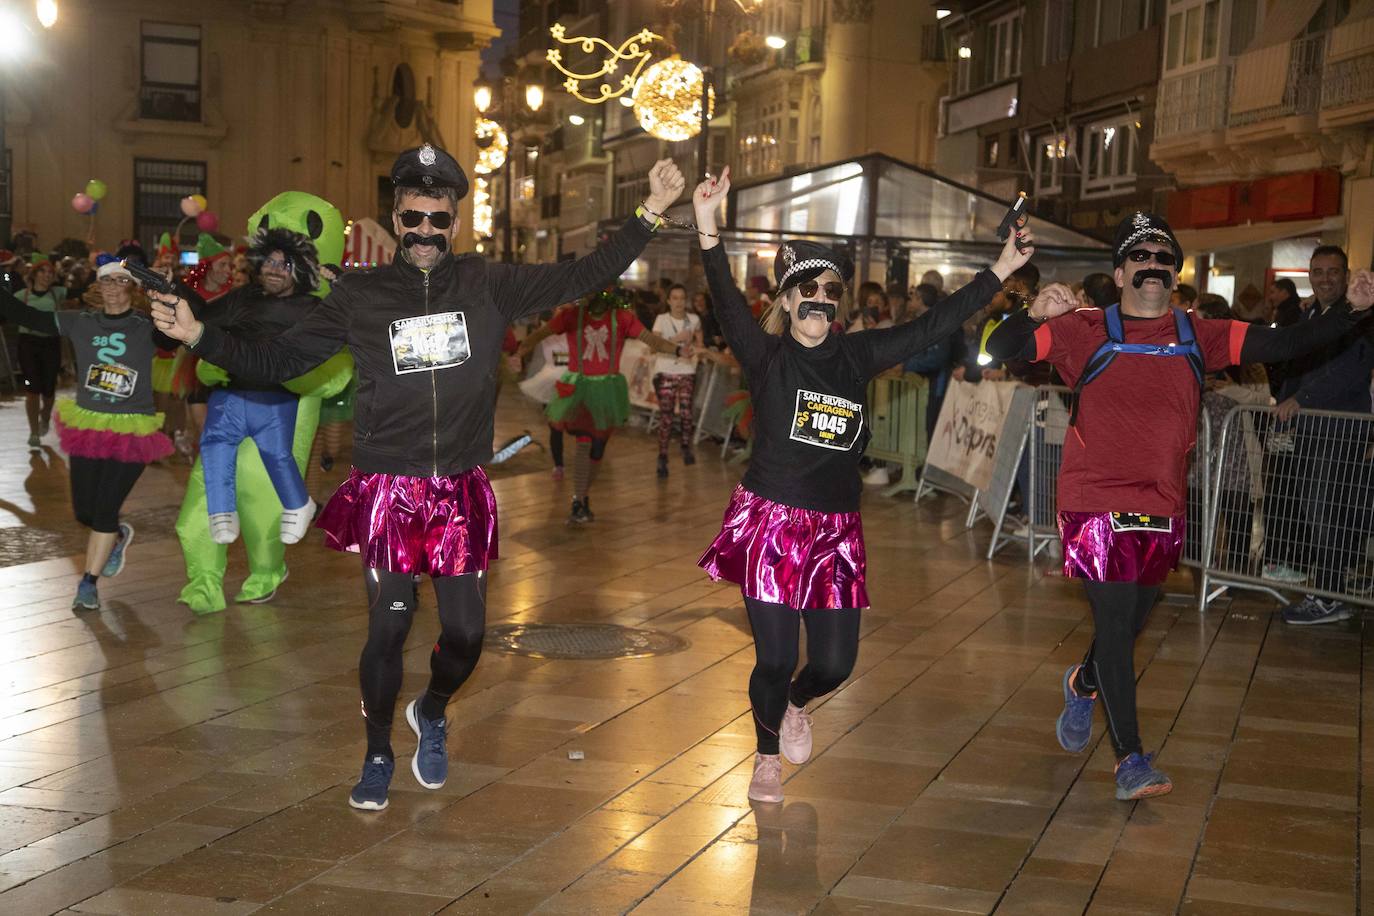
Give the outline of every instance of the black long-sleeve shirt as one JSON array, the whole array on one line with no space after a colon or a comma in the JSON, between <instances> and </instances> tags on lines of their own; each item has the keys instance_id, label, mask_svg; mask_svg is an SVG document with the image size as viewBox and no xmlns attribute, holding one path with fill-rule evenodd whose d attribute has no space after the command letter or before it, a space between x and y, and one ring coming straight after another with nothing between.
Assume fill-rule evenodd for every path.
<instances>
[{"instance_id":1,"label":"black long-sleeve shirt","mask_svg":"<svg viewBox=\"0 0 1374 916\"><path fill-rule=\"evenodd\" d=\"M741 485L760 496L785 505L831 513L858 511L861 488L857 467L869 434L865 425L867 385L871 378L957 331L962 323L991 300L1001 285L991 271L981 271L973 281L916 320L896 327L829 336L821 345L808 349L789 334L770 335L758 325L743 297L734 286L722 245L703 252L703 261L717 316L728 344L743 368L755 412L755 440L750 465Z\"/></svg>"},{"instance_id":2,"label":"black long-sleeve shirt","mask_svg":"<svg viewBox=\"0 0 1374 916\"><path fill-rule=\"evenodd\" d=\"M648 243L652 231L638 216L628 221L611 239L580 260L543 265L491 263L477 255L444 256L433 269L423 272L401 257L386 267L345 276L333 285L330 294L290 331L272 340L250 342L208 324L194 351L232 374L259 383L279 383L306 373L347 345L354 356L357 381L353 463L360 471L415 476L452 476L487 462L492 454L494 403L506 325L598 290L621 275Z\"/></svg>"}]
</instances>

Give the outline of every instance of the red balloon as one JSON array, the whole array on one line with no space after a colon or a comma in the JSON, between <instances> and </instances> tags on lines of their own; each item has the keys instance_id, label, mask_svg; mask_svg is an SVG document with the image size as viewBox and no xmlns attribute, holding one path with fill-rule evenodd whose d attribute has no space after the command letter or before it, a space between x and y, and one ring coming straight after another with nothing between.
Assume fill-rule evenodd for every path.
<instances>
[{"instance_id":1,"label":"red balloon","mask_svg":"<svg viewBox=\"0 0 1374 916\"><path fill-rule=\"evenodd\" d=\"M92 197L83 192L79 192L72 197L71 204L75 211L82 214L86 214L91 210L95 203Z\"/></svg>"},{"instance_id":2,"label":"red balloon","mask_svg":"<svg viewBox=\"0 0 1374 916\"><path fill-rule=\"evenodd\" d=\"M218 217L216 213L207 210L200 213L196 218L197 227L203 232L212 233L216 231L218 227Z\"/></svg>"}]
</instances>

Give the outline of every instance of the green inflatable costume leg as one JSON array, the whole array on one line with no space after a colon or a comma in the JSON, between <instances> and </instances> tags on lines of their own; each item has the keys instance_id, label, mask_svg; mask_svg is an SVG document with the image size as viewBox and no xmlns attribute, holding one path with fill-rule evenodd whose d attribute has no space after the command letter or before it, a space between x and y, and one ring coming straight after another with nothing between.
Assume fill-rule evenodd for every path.
<instances>
[{"instance_id":1,"label":"green inflatable costume leg","mask_svg":"<svg viewBox=\"0 0 1374 916\"><path fill-rule=\"evenodd\" d=\"M245 602L271 594L286 577L285 546L280 540L280 520L281 506L253 441L245 440L239 447L237 469L237 505L250 573L235 601ZM176 526L185 561L188 581L178 599L199 615L225 610L223 581L227 564L227 547L213 542L210 537L202 466L198 459L192 472ZM320 398L303 396L299 401L292 452L303 475L306 471L318 422Z\"/></svg>"}]
</instances>

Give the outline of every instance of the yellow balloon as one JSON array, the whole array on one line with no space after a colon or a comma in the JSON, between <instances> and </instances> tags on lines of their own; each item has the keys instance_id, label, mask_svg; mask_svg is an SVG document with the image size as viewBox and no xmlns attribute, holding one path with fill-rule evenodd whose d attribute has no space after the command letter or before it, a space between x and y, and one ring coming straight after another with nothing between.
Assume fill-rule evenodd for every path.
<instances>
[{"instance_id":1,"label":"yellow balloon","mask_svg":"<svg viewBox=\"0 0 1374 916\"><path fill-rule=\"evenodd\" d=\"M191 196L192 200L194 200L202 211L208 207L207 200L204 195L196 194Z\"/></svg>"}]
</instances>

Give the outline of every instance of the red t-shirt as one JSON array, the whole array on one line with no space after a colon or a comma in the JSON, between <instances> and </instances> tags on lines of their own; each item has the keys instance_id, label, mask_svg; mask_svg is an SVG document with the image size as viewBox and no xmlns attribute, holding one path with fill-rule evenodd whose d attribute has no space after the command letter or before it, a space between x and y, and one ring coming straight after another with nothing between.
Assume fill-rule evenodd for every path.
<instances>
[{"instance_id":1,"label":"red t-shirt","mask_svg":"<svg viewBox=\"0 0 1374 916\"><path fill-rule=\"evenodd\" d=\"M1166 357L1119 353L1109 367L1082 390L1077 421L1066 433L1058 489L1060 511L1099 513L1112 511L1177 516L1186 514L1188 454L1195 445L1200 399L1197 381L1186 357ZM1051 361L1067 385L1073 387L1091 356L1107 338L1102 310L1089 308L1073 312L1041 325L1035 333L1036 359ZM1229 320L1206 320L1191 316L1208 374L1238 363L1248 324ZM1164 345L1178 342L1174 316L1170 313L1154 320L1124 317L1125 342Z\"/></svg>"},{"instance_id":2,"label":"red t-shirt","mask_svg":"<svg viewBox=\"0 0 1374 916\"><path fill-rule=\"evenodd\" d=\"M592 376L609 374L619 370L619 357L625 341L631 338L638 338L646 329L632 311L627 309L617 310L615 314L615 341L611 341L611 311L606 312L598 320L585 313L582 320L583 340L580 353L577 342L579 308L566 308L554 314L548 325L553 332L566 334L569 346L568 371Z\"/></svg>"}]
</instances>

